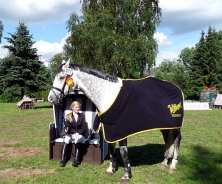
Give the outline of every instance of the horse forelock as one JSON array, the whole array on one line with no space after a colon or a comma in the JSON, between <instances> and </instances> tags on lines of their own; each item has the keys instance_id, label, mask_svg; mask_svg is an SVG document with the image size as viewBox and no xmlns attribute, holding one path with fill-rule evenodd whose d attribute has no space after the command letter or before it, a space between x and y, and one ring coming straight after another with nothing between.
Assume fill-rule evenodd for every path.
<instances>
[{"instance_id":1,"label":"horse forelock","mask_svg":"<svg viewBox=\"0 0 222 184\"><path fill-rule=\"evenodd\" d=\"M60 73L61 72L63 72L63 66L66 64L64 63L60 65L57 71L56 75Z\"/></svg>"},{"instance_id":2,"label":"horse forelock","mask_svg":"<svg viewBox=\"0 0 222 184\"><path fill-rule=\"evenodd\" d=\"M117 83L118 82L118 78L109 74L99 71L95 69L91 69L81 65L77 64L71 64L71 66L74 70L78 70L82 72L86 73L90 75L97 76L95 77L101 78L105 80L109 80L108 81Z\"/></svg>"}]
</instances>

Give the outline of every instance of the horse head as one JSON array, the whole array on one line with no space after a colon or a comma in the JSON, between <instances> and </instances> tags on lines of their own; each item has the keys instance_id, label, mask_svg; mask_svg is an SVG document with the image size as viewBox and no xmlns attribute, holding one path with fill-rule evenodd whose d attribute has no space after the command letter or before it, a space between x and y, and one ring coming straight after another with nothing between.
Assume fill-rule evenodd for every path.
<instances>
[{"instance_id":1,"label":"horse head","mask_svg":"<svg viewBox=\"0 0 222 184\"><path fill-rule=\"evenodd\" d=\"M55 78L53 82L53 84L49 93L48 97L48 101L53 104L59 104L59 103L65 94L64 91L66 87L75 89L76 87L77 86L72 77L73 75L73 71L71 67L70 60L70 58L66 63L63 59L62 63L59 68L55 76Z\"/></svg>"}]
</instances>

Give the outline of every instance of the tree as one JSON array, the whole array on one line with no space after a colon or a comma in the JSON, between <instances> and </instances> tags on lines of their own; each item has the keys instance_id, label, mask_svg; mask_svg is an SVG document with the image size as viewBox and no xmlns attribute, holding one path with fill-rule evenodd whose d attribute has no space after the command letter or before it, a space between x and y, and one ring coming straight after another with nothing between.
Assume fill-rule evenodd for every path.
<instances>
[{"instance_id":1,"label":"tree","mask_svg":"<svg viewBox=\"0 0 222 184\"><path fill-rule=\"evenodd\" d=\"M32 40L32 35L30 35L26 25L24 22L19 22L19 26L14 34L8 33L11 37L5 37L9 44L2 47L8 49L9 53L9 56L3 59L1 68L4 72L4 77L1 73L1 79L0 83L4 82L5 88L11 88L15 87L20 89L20 98L24 97L25 92L28 91L33 92L43 88L48 84L46 80L47 76L42 75L42 70L44 69L43 64L40 60L37 54L37 49L32 47L34 43Z\"/></svg>"},{"instance_id":2,"label":"tree","mask_svg":"<svg viewBox=\"0 0 222 184\"><path fill-rule=\"evenodd\" d=\"M198 96L205 86L209 87L213 87L220 88L221 84L221 78L217 76L221 70L221 47L216 30L210 27L209 26L207 35L205 36L203 32L202 33L200 40L198 44L196 44L196 48L193 59L190 66L190 75L191 89L190 89L194 95Z\"/></svg>"},{"instance_id":3,"label":"tree","mask_svg":"<svg viewBox=\"0 0 222 184\"><path fill-rule=\"evenodd\" d=\"M11 65L10 66L10 62L12 58L11 54L10 56L9 54L8 56L0 60L0 94L2 94L5 89L6 91L6 89L8 85L7 86L7 81L11 76L7 71L6 69L10 67Z\"/></svg>"},{"instance_id":4,"label":"tree","mask_svg":"<svg viewBox=\"0 0 222 184\"><path fill-rule=\"evenodd\" d=\"M194 53L195 52L195 48L193 47L189 48L188 47L184 48L181 52L179 56L179 61L182 62L185 67L188 72L189 70L190 65L193 61Z\"/></svg>"},{"instance_id":5,"label":"tree","mask_svg":"<svg viewBox=\"0 0 222 184\"><path fill-rule=\"evenodd\" d=\"M13 80L12 76L8 71L7 69L11 67L11 60L15 58L11 55L8 55L0 61L0 102L6 102L4 103L11 102L15 102L19 100L20 98L19 86L17 84L13 85L9 85L8 82L9 81Z\"/></svg>"},{"instance_id":6,"label":"tree","mask_svg":"<svg viewBox=\"0 0 222 184\"><path fill-rule=\"evenodd\" d=\"M221 83L222 79L222 32L221 30L217 32L217 37L219 44L220 49L219 50L218 56L215 69L217 70L215 72L217 76L216 77L217 81L214 83L216 83L215 85L216 89L220 92L218 93L222 93L222 81Z\"/></svg>"},{"instance_id":7,"label":"tree","mask_svg":"<svg viewBox=\"0 0 222 184\"><path fill-rule=\"evenodd\" d=\"M97 1L95 0L83 0L82 11L83 9L83 16L79 18L75 13L71 14L67 23L68 29L72 35L68 38L64 48L67 56L68 54L75 63L79 63L111 74L122 78L131 77L137 72L139 77L143 76L143 72L146 67L150 68L155 65L155 58L158 51L158 46L153 36L157 25L159 24L161 15L161 10L158 5L158 0L112 0L114 1L106 0Z\"/></svg>"},{"instance_id":8,"label":"tree","mask_svg":"<svg viewBox=\"0 0 222 184\"><path fill-rule=\"evenodd\" d=\"M47 90L47 92L49 88L50 90L52 80L51 73L50 69L48 68L43 64L40 67L39 72L38 70L38 75L36 80L38 84L38 90L41 91Z\"/></svg>"},{"instance_id":9,"label":"tree","mask_svg":"<svg viewBox=\"0 0 222 184\"><path fill-rule=\"evenodd\" d=\"M173 61L165 59L159 66L160 67L156 68L155 75L155 77L162 80L166 80L175 84L180 87L180 88L184 93L185 96L187 96L187 90L188 78L188 74L186 71L186 69L182 62L174 60Z\"/></svg>"},{"instance_id":10,"label":"tree","mask_svg":"<svg viewBox=\"0 0 222 184\"><path fill-rule=\"evenodd\" d=\"M63 55L65 54L61 53L57 53L59 54L54 55L49 62L49 66L51 73L51 77L54 79L55 76L57 71L63 60L67 61L65 60L69 59Z\"/></svg>"},{"instance_id":11,"label":"tree","mask_svg":"<svg viewBox=\"0 0 222 184\"><path fill-rule=\"evenodd\" d=\"M2 35L3 29L3 25L1 20L0 23L0 44L1 42Z\"/></svg>"},{"instance_id":12,"label":"tree","mask_svg":"<svg viewBox=\"0 0 222 184\"><path fill-rule=\"evenodd\" d=\"M181 52L179 56L179 61L183 64L184 68L184 72L186 73L186 79L183 91L184 91L185 97L189 99L189 98L193 99L193 92L191 91L191 87L192 85L189 79L189 77L191 70L190 68L193 61L195 51L195 47L190 47L192 48L185 47L187 48L184 48ZM195 96L194 98L196 98Z\"/></svg>"}]
</instances>

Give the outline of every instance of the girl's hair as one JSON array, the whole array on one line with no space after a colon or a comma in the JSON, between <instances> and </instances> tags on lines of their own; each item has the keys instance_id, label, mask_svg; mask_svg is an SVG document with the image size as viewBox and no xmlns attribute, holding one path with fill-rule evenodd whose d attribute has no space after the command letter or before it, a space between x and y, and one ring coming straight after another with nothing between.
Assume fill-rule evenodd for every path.
<instances>
[{"instance_id":1,"label":"girl's hair","mask_svg":"<svg viewBox=\"0 0 222 184\"><path fill-rule=\"evenodd\" d=\"M81 108L81 103L80 103L77 101L73 101L70 106L70 110L71 109L76 105L79 105Z\"/></svg>"},{"instance_id":2,"label":"girl's hair","mask_svg":"<svg viewBox=\"0 0 222 184\"><path fill-rule=\"evenodd\" d=\"M73 101L70 106L70 110L71 109L76 105L79 105L81 108L81 103L80 103L77 101ZM66 119L70 121L70 124L73 120L72 119L72 112L66 115Z\"/></svg>"}]
</instances>

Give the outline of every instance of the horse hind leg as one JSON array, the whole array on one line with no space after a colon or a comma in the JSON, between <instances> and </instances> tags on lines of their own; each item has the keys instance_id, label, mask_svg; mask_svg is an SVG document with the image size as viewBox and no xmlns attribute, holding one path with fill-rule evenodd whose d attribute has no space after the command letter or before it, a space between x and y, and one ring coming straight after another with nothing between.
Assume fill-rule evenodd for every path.
<instances>
[{"instance_id":1,"label":"horse hind leg","mask_svg":"<svg viewBox=\"0 0 222 184\"><path fill-rule=\"evenodd\" d=\"M173 135L172 135L174 138L174 143L173 141L174 148L173 153L172 162L170 166L169 171L170 173L174 173L176 169L176 165L178 164L178 156L180 144L180 142L182 138L180 133L180 129L176 129L174 130L173 131Z\"/></svg>"},{"instance_id":2,"label":"horse hind leg","mask_svg":"<svg viewBox=\"0 0 222 184\"><path fill-rule=\"evenodd\" d=\"M174 129L172 130L164 130L160 131L162 132L165 143L165 148L164 159L162 163L161 164L161 168L168 168L168 163L172 158L172 162L169 169L169 172L172 173L176 170L176 165L178 162L178 154L180 143L181 137L180 133L180 129Z\"/></svg>"},{"instance_id":3,"label":"horse hind leg","mask_svg":"<svg viewBox=\"0 0 222 184\"><path fill-rule=\"evenodd\" d=\"M128 181L132 176L131 168L130 163L128 156L127 141L127 139L125 139L119 142L120 148L120 152L124 165L124 174L121 179L121 181L122 183Z\"/></svg>"},{"instance_id":4,"label":"horse hind leg","mask_svg":"<svg viewBox=\"0 0 222 184\"><path fill-rule=\"evenodd\" d=\"M169 136L170 132L169 130L161 130L161 132L163 136L165 144L165 148L164 159L161 164L161 166L160 164L161 168L165 169L168 168L168 164L170 156L170 152L172 151L169 151L173 149L171 148L170 150L170 144L168 143L173 142L169 140L170 134Z\"/></svg>"},{"instance_id":5,"label":"horse hind leg","mask_svg":"<svg viewBox=\"0 0 222 184\"><path fill-rule=\"evenodd\" d=\"M110 164L106 171L107 176L108 175L113 174L116 170L116 164L117 166L116 161L116 156L115 149L116 143L109 143L108 145L108 149L110 156Z\"/></svg>"}]
</instances>

